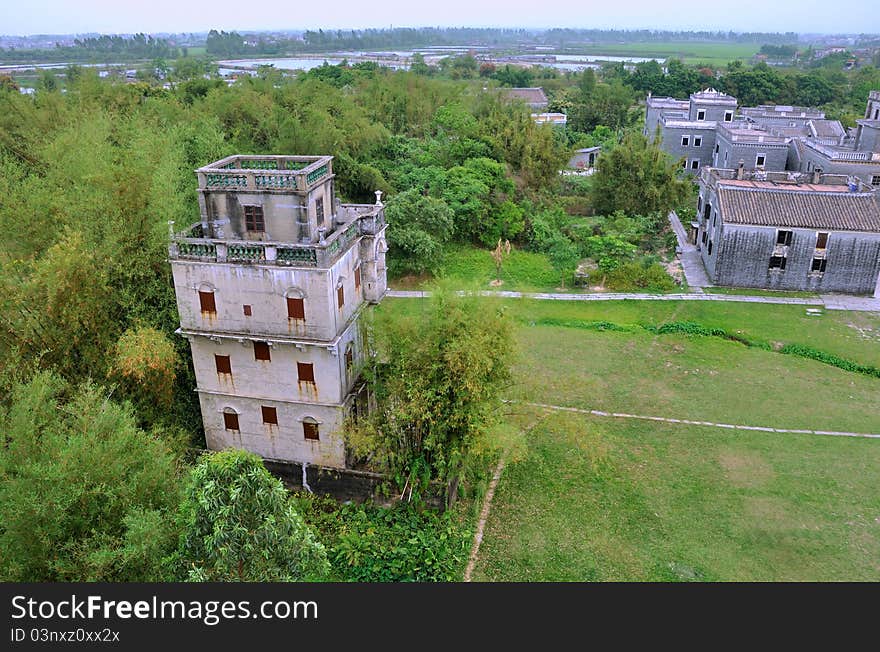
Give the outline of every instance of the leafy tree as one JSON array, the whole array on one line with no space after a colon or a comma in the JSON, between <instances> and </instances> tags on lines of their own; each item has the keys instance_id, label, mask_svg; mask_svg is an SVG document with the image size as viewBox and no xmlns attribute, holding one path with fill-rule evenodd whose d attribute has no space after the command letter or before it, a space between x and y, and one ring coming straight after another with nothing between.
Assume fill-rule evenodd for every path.
<instances>
[{"instance_id":1,"label":"leafy tree","mask_svg":"<svg viewBox=\"0 0 880 652\"><path fill-rule=\"evenodd\" d=\"M348 439L354 453L366 457L391 475L400 490L409 488L412 496L424 496L432 479L446 483L447 504L455 500L461 480L471 456L490 445L489 434L496 423L500 391L509 377L509 360L512 350L511 325L500 304L475 296L459 296L446 290L436 290L422 312L408 317L387 317L377 323L375 340L382 346L376 368L370 372L379 407L374 413L351 426Z\"/></svg>"},{"instance_id":2,"label":"leafy tree","mask_svg":"<svg viewBox=\"0 0 880 652\"><path fill-rule=\"evenodd\" d=\"M442 261L444 245L451 239L454 227L454 213L442 200L423 195L415 188L394 196L387 204L386 215L388 222L389 265L394 273L436 271Z\"/></svg>"},{"instance_id":3,"label":"leafy tree","mask_svg":"<svg viewBox=\"0 0 880 652\"><path fill-rule=\"evenodd\" d=\"M630 216L659 213L664 216L688 194L688 182L678 178L678 166L654 143L650 143L641 133L628 133L617 147L599 157L596 172L593 176L592 198L595 211L600 214L610 214L619 210Z\"/></svg>"},{"instance_id":4,"label":"leafy tree","mask_svg":"<svg viewBox=\"0 0 880 652\"><path fill-rule=\"evenodd\" d=\"M139 430L129 409L110 403L102 389L89 384L74 392L52 373L41 372L28 383L14 386L7 409L0 411L0 550L0 572L4 581L155 581L163 579L162 558L173 549L175 534L170 525L179 490L175 457L159 436Z\"/></svg>"},{"instance_id":5,"label":"leafy tree","mask_svg":"<svg viewBox=\"0 0 880 652\"><path fill-rule=\"evenodd\" d=\"M556 233L549 247L548 255L551 263L561 277L561 288L565 289L565 281L574 271L579 259L578 250L575 244L573 243L561 233Z\"/></svg>"},{"instance_id":6,"label":"leafy tree","mask_svg":"<svg viewBox=\"0 0 880 652\"><path fill-rule=\"evenodd\" d=\"M316 581L324 578L329 570L325 549L296 511L283 485L266 470L260 458L254 454L238 450L227 450L204 455L191 473L179 511L180 539L175 561L178 571L190 581Z\"/></svg>"}]
</instances>

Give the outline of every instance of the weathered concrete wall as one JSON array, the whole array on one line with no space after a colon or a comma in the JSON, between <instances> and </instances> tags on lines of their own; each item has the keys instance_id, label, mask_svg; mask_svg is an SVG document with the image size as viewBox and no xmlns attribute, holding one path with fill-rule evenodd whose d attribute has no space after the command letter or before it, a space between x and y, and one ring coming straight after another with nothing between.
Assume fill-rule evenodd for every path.
<instances>
[{"instance_id":1,"label":"weathered concrete wall","mask_svg":"<svg viewBox=\"0 0 880 652\"><path fill-rule=\"evenodd\" d=\"M687 161L687 170L694 172L707 165L711 165L715 144L715 134L714 125L695 127L679 127L666 125L661 128L661 149L669 154L676 160L683 158ZM700 147L694 146L694 138L701 138ZM699 161L698 169L693 169L691 163L695 160ZM685 135L688 139L688 146L682 145L682 139Z\"/></svg>"},{"instance_id":2,"label":"weathered concrete wall","mask_svg":"<svg viewBox=\"0 0 880 652\"><path fill-rule=\"evenodd\" d=\"M811 272L811 264L816 252L817 231L810 229L787 229L793 232L791 246L779 249L786 257L786 269L769 269L770 259L776 249L777 228L726 224L721 233L716 234L721 244L710 277L717 285L792 290L808 290L820 292L839 292L855 294L873 294L880 271L880 234L871 234L844 232L830 232L825 253L827 270L823 273Z\"/></svg>"},{"instance_id":3,"label":"weathered concrete wall","mask_svg":"<svg viewBox=\"0 0 880 652\"><path fill-rule=\"evenodd\" d=\"M183 329L227 333L260 334L268 336L332 340L347 323L364 302L364 281L359 289L355 288L354 271L361 263L361 247L356 243L328 270L284 267L273 265L214 263L176 259L171 261L178 309ZM287 296L304 298L305 320L288 319ZM213 290L217 315L201 312L199 292ZM344 305L339 309L336 287L344 288ZM244 305L251 306L251 317L244 314Z\"/></svg>"},{"instance_id":4,"label":"weathered concrete wall","mask_svg":"<svg viewBox=\"0 0 880 652\"><path fill-rule=\"evenodd\" d=\"M698 120L699 111L706 111L703 120L708 121L725 122L725 114L729 113L732 117L736 109L736 100L728 103L704 102L691 99L689 110L689 120Z\"/></svg>"},{"instance_id":5,"label":"weathered concrete wall","mask_svg":"<svg viewBox=\"0 0 880 652\"><path fill-rule=\"evenodd\" d=\"M786 169L789 152L788 145L782 144L732 142L719 133L717 138L718 152L714 155L712 165L714 167L736 169L741 159L744 163L744 169L752 169L756 167L758 154L765 156L765 162L762 168L768 171L782 171Z\"/></svg>"},{"instance_id":6,"label":"weathered concrete wall","mask_svg":"<svg viewBox=\"0 0 880 652\"><path fill-rule=\"evenodd\" d=\"M208 448L212 450L235 448L247 450L267 458L303 461L308 463L340 468L345 467L345 446L340 430L348 409L340 406L315 405L233 396L219 395L200 391L199 396ZM317 441L305 439L302 420L307 417L318 421L319 437ZM276 407L278 426L263 424L261 406ZM232 410L238 414L239 432L225 429L224 410Z\"/></svg>"},{"instance_id":7,"label":"weathered concrete wall","mask_svg":"<svg viewBox=\"0 0 880 652\"><path fill-rule=\"evenodd\" d=\"M334 208L332 202L332 176L306 193L282 190L248 191L208 190L202 191L202 221L211 227L211 235L216 238L286 242L317 241L319 224L316 208L316 200L322 197L324 208L324 226L330 233ZM246 228L244 207L249 205L262 207L265 226L265 232L248 232ZM307 223L307 228L299 223Z\"/></svg>"},{"instance_id":8,"label":"weathered concrete wall","mask_svg":"<svg viewBox=\"0 0 880 652\"><path fill-rule=\"evenodd\" d=\"M277 342L270 343L270 361L255 360L253 340L224 337L214 339L199 335L189 336L198 389L235 396L245 396L283 401L298 401L324 403L341 403L354 385L355 378L345 367L345 351L351 343L355 370L362 359L361 340L357 324L353 322L341 336L336 347L325 344L296 344ZM298 381L298 363L309 363L313 365L314 383ZM232 374L218 373L215 355L229 356Z\"/></svg>"},{"instance_id":9,"label":"weathered concrete wall","mask_svg":"<svg viewBox=\"0 0 880 652\"><path fill-rule=\"evenodd\" d=\"M857 177L869 185L872 181L873 176L880 175L880 163L866 163L832 160L809 147L802 147L801 172L811 172L816 169L821 169L823 173L849 175Z\"/></svg>"},{"instance_id":10,"label":"weathered concrete wall","mask_svg":"<svg viewBox=\"0 0 880 652\"><path fill-rule=\"evenodd\" d=\"M868 125L860 124L857 128L857 138L856 149L860 151L866 151L875 152L880 151L880 129Z\"/></svg>"}]
</instances>

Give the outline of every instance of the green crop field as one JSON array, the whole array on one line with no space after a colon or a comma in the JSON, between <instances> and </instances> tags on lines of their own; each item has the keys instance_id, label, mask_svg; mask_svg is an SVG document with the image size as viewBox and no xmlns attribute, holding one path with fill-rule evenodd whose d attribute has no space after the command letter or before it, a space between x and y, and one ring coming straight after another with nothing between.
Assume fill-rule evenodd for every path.
<instances>
[{"instance_id":1,"label":"green crop field","mask_svg":"<svg viewBox=\"0 0 880 652\"><path fill-rule=\"evenodd\" d=\"M746 61L758 52L760 45L755 43L744 43L688 41L672 42L644 42L601 44L589 46L579 46L576 52L586 54L601 54L615 56L630 56L637 57L678 58L689 64L704 63L718 65L724 65L737 59Z\"/></svg>"},{"instance_id":2,"label":"green crop field","mask_svg":"<svg viewBox=\"0 0 880 652\"><path fill-rule=\"evenodd\" d=\"M879 580L880 572L880 440L736 430L543 411L528 402L663 417L783 428L880 433L880 379L778 352L783 344L806 345L866 365L880 365L880 314L829 311L820 316L807 316L804 307L720 302L573 302L507 300L518 342L506 421L520 430L537 420L537 426L513 440L511 457L496 494L474 580ZM668 322L690 322L736 334L758 344L752 347L720 337L655 333L649 329ZM388 300L380 309L417 314L422 304L418 300Z\"/></svg>"}]
</instances>

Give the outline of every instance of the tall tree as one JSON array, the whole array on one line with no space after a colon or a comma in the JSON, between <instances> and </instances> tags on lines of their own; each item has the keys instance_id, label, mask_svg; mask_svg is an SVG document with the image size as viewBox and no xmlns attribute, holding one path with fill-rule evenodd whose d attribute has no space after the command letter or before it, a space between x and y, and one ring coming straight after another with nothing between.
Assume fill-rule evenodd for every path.
<instances>
[{"instance_id":1,"label":"tall tree","mask_svg":"<svg viewBox=\"0 0 880 652\"><path fill-rule=\"evenodd\" d=\"M175 455L155 433L148 434L137 428L131 411L110 402L101 387L87 386L67 397L71 390L57 376L42 371L31 382L14 386L8 409L0 411L0 560L0 575L4 581L162 581L162 560L173 548L175 536L171 517L178 502L179 489Z\"/></svg>"},{"instance_id":2,"label":"tall tree","mask_svg":"<svg viewBox=\"0 0 880 652\"><path fill-rule=\"evenodd\" d=\"M407 487L417 496L426 490L433 479L446 482L448 503L456 499L459 483L472 453L489 443L489 434L497 420L500 391L509 377L509 361L512 351L511 325L500 304L475 296L459 296L447 290L437 290L419 314L408 317L387 317L378 322L375 337L381 348L372 376L379 407L371 416L351 426L349 440L354 453L369 457L393 477L401 490Z\"/></svg>"},{"instance_id":3,"label":"tall tree","mask_svg":"<svg viewBox=\"0 0 880 652\"><path fill-rule=\"evenodd\" d=\"M598 158L597 170L593 177L592 196L594 210L599 214L609 215L619 210L629 216L644 215L659 213L665 215L688 196L689 183L679 178L679 166L654 143L650 143L641 133L628 133L618 146Z\"/></svg>"}]
</instances>

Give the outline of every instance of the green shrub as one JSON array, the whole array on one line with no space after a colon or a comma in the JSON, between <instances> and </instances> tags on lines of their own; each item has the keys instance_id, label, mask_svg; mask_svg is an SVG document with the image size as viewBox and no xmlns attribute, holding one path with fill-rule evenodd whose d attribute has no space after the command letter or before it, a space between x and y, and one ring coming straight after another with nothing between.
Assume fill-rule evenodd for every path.
<instances>
[{"instance_id":1,"label":"green shrub","mask_svg":"<svg viewBox=\"0 0 880 652\"><path fill-rule=\"evenodd\" d=\"M471 532L461 521L457 513L449 511L441 514L428 510L417 510L406 503L387 508L371 505L339 504L330 496L320 497L309 494L298 494L295 498L298 510L307 522L318 530L327 548L333 579L340 581L371 582L393 582L410 581L427 582L460 580L470 550Z\"/></svg>"},{"instance_id":2,"label":"green shrub","mask_svg":"<svg viewBox=\"0 0 880 652\"><path fill-rule=\"evenodd\" d=\"M787 344L779 351L784 354L794 355L818 361L848 371L880 378L880 370L876 367L868 365L863 365L817 349L808 346L795 344Z\"/></svg>"},{"instance_id":3,"label":"green shrub","mask_svg":"<svg viewBox=\"0 0 880 652\"><path fill-rule=\"evenodd\" d=\"M631 262L624 262L608 273L606 277L606 286L611 289L624 292L635 292L644 291L661 293L674 290L678 287L662 266L657 263L644 264L641 260Z\"/></svg>"}]
</instances>

